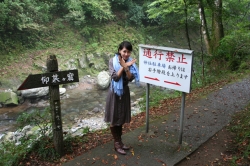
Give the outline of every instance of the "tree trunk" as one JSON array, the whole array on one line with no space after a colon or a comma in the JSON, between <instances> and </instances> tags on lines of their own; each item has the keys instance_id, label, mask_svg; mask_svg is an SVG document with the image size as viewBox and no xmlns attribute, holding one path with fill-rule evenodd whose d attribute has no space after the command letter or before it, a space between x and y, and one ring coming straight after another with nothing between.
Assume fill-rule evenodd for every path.
<instances>
[{"instance_id":1,"label":"tree trunk","mask_svg":"<svg viewBox=\"0 0 250 166\"><path fill-rule=\"evenodd\" d=\"M212 18L211 37L208 31L208 28L205 15L204 8L203 0L199 0L199 11L202 28L202 33L207 50L208 54L211 55L215 52L218 47L221 39L224 37L224 33L222 21L222 0L207 0L207 3L212 14Z\"/></svg>"},{"instance_id":2,"label":"tree trunk","mask_svg":"<svg viewBox=\"0 0 250 166\"><path fill-rule=\"evenodd\" d=\"M187 9L188 11L187 4L186 0L183 0L183 1L185 5L185 23L186 35L188 43L189 48L191 51L191 46L189 34L188 25L188 13Z\"/></svg>"},{"instance_id":3,"label":"tree trunk","mask_svg":"<svg viewBox=\"0 0 250 166\"><path fill-rule=\"evenodd\" d=\"M199 0L198 5L199 12L201 23L201 29L202 33L201 35L203 36L206 48L207 48L207 51L210 55L210 38L208 30L208 28L205 15L203 1L201 0Z\"/></svg>"},{"instance_id":4,"label":"tree trunk","mask_svg":"<svg viewBox=\"0 0 250 166\"><path fill-rule=\"evenodd\" d=\"M211 11L212 15L212 24L211 33L210 49L209 51L211 55L217 48L220 44L220 40L224 37L224 33L222 21L222 0L207 0L207 3Z\"/></svg>"},{"instance_id":5,"label":"tree trunk","mask_svg":"<svg viewBox=\"0 0 250 166\"><path fill-rule=\"evenodd\" d=\"M214 52L219 45L220 41L224 36L224 33L222 21L222 0L214 0L214 3L212 7L212 41L214 42L210 44L212 44L212 48L211 52Z\"/></svg>"}]
</instances>

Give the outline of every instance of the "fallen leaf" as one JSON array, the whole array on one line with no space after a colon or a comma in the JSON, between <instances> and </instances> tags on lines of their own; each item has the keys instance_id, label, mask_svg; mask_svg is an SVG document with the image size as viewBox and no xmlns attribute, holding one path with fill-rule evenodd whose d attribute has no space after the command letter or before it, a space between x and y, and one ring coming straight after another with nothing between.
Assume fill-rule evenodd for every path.
<instances>
[{"instance_id":1,"label":"fallen leaf","mask_svg":"<svg viewBox=\"0 0 250 166\"><path fill-rule=\"evenodd\" d=\"M134 150L132 149L131 148L131 152L134 157Z\"/></svg>"},{"instance_id":2,"label":"fallen leaf","mask_svg":"<svg viewBox=\"0 0 250 166\"><path fill-rule=\"evenodd\" d=\"M114 155L114 158L115 160L119 158L118 157L117 155Z\"/></svg>"},{"instance_id":3,"label":"fallen leaf","mask_svg":"<svg viewBox=\"0 0 250 166\"><path fill-rule=\"evenodd\" d=\"M104 164L108 164L108 161L107 161L103 159L102 162Z\"/></svg>"}]
</instances>

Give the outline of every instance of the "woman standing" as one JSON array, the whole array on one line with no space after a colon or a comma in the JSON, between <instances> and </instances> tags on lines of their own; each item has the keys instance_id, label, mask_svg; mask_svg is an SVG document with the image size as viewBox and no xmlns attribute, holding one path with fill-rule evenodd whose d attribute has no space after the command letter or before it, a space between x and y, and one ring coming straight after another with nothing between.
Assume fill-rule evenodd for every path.
<instances>
[{"instance_id":1,"label":"woman standing","mask_svg":"<svg viewBox=\"0 0 250 166\"><path fill-rule=\"evenodd\" d=\"M127 153L123 150L127 150L130 148L124 145L121 138L122 132L122 125L125 123L130 123L131 119L131 110L130 91L128 85L128 83L135 79L137 83L139 80L139 74L138 69L135 63L137 59L132 59L130 56L132 51L132 47L131 43L127 41L123 41L118 48L118 53L116 53L114 57L109 60L109 70L111 77L111 84L106 101L105 116L104 121L110 123L110 128L112 135L114 139L114 147L117 152L124 155Z\"/></svg>"}]
</instances>

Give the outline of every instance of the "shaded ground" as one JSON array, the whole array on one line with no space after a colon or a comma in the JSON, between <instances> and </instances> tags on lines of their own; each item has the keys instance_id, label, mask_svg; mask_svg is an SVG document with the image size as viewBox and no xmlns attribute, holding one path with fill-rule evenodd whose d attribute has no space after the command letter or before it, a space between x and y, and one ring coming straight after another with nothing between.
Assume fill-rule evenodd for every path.
<instances>
[{"instance_id":1,"label":"shaded ground","mask_svg":"<svg viewBox=\"0 0 250 166\"><path fill-rule=\"evenodd\" d=\"M249 152L250 143L249 145L250 139L249 135L250 127L249 123L250 117L249 118L250 106L250 100L246 108L236 113L232 117L232 119L229 124L224 127L204 143L191 154L178 163L176 166L197 165L204 166L202 165L213 166L250 166L250 150Z\"/></svg>"},{"instance_id":2,"label":"shaded ground","mask_svg":"<svg viewBox=\"0 0 250 166\"><path fill-rule=\"evenodd\" d=\"M218 132L211 138L203 144L195 151L190 155L187 157L182 161L175 166L216 166L214 165L223 166L227 166L231 164L232 157L233 151L232 151L234 146L233 141L234 134L229 131L225 126L223 129Z\"/></svg>"}]
</instances>

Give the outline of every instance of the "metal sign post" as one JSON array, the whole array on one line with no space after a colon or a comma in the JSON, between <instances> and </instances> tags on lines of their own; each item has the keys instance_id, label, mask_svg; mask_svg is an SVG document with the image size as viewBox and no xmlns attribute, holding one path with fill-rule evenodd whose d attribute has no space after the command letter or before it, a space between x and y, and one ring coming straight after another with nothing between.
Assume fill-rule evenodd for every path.
<instances>
[{"instance_id":1,"label":"metal sign post","mask_svg":"<svg viewBox=\"0 0 250 166\"><path fill-rule=\"evenodd\" d=\"M180 137L182 138L183 128L183 121L185 102L185 92L189 94L191 90L192 72L193 50L182 49L166 47L148 45L144 45L140 44L139 47L139 63L140 81L147 83L147 94L146 99L147 97L146 106L147 111L146 128L146 132L148 132L149 121L148 118L149 113L148 112L149 106L148 102L149 84L153 84L153 85L165 87L171 89L177 90L183 92L182 96L182 100L180 122ZM179 140L181 145L182 140L181 138Z\"/></svg>"},{"instance_id":2,"label":"metal sign post","mask_svg":"<svg viewBox=\"0 0 250 166\"><path fill-rule=\"evenodd\" d=\"M148 133L149 127L149 96L150 88L150 84L147 83L146 92L146 133Z\"/></svg>"},{"instance_id":3,"label":"metal sign post","mask_svg":"<svg viewBox=\"0 0 250 166\"><path fill-rule=\"evenodd\" d=\"M182 144L182 140L183 130L183 124L184 116L185 102L185 97L186 93L184 92L182 92L182 96L181 107L180 122L180 126L179 139L179 144Z\"/></svg>"}]
</instances>

